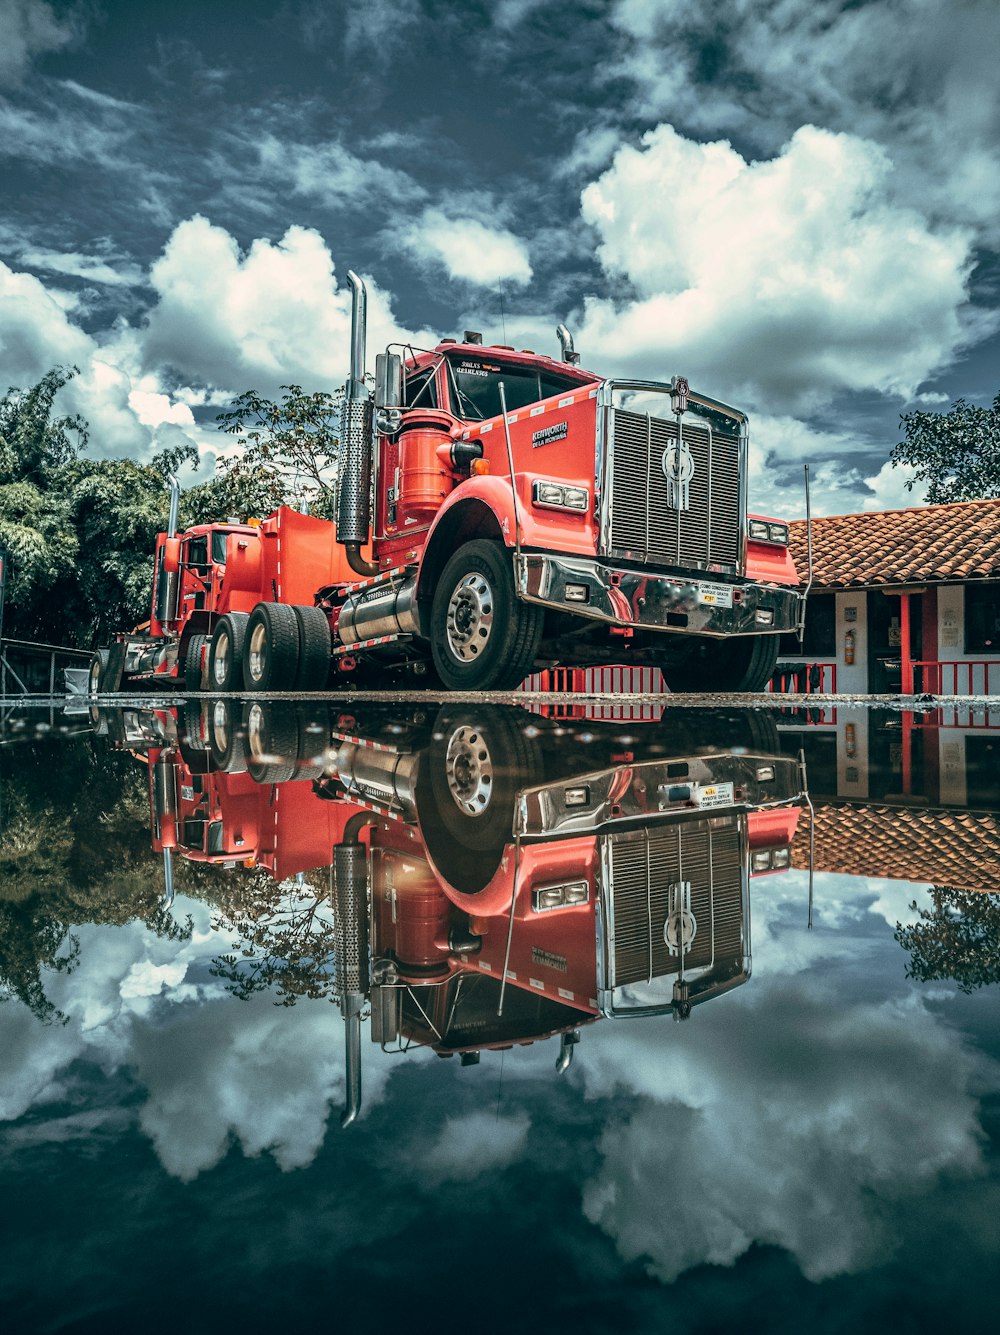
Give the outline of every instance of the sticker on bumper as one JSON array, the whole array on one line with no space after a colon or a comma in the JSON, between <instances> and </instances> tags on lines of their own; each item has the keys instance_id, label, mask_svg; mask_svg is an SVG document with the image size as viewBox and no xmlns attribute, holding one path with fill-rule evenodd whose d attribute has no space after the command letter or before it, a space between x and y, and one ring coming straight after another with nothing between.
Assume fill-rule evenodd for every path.
<instances>
[{"instance_id":1,"label":"sticker on bumper","mask_svg":"<svg viewBox=\"0 0 1000 1335\"><path fill-rule=\"evenodd\" d=\"M734 803L735 793L734 783L730 782L695 786L692 798L695 805L702 808L729 806Z\"/></svg>"},{"instance_id":2,"label":"sticker on bumper","mask_svg":"<svg viewBox=\"0 0 1000 1335\"><path fill-rule=\"evenodd\" d=\"M712 605L729 608L733 606L733 586L710 583L701 583L697 586L699 602L703 604Z\"/></svg>"}]
</instances>

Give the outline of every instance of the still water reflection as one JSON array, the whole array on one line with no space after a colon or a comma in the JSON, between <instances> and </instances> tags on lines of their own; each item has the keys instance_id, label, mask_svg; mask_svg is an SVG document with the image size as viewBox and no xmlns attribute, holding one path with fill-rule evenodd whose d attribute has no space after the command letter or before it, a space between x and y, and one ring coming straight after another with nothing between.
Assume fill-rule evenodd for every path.
<instances>
[{"instance_id":1,"label":"still water reflection","mask_svg":"<svg viewBox=\"0 0 1000 1335\"><path fill-rule=\"evenodd\" d=\"M108 1330L130 1323L264 1326L367 1313L378 1299L406 1307L409 1328L432 1329L460 1302L486 1330L527 1318L557 1330L671 1329L834 1330L892 1320L913 1331L960 1317L969 1329L991 1329L997 1298L1000 916L999 734L975 716L674 711L627 721L513 707L206 701L186 707L101 710L81 717L8 716L0 756L0 1034L0 1182L9 1203L0 1304L9 1329Z\"/></svg>"}]
</instances>

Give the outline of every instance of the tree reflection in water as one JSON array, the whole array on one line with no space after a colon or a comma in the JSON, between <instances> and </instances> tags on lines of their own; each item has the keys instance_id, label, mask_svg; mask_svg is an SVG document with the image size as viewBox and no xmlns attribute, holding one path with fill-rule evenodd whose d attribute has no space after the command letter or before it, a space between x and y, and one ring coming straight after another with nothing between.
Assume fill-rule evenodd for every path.
<instances>
[{"instance_id":1,"label":"tree reflection in water","mask_svg":"<svg viewBox=\"0 0 1000 1335\"><path fill-rule=\"evenodd\" d=\"M923 982L951 979L966 994L1000 981L1000 895L937 885L931 892L932 909L922 909L914 902L910 907L919 913L919 920L909 925L896 924L895 938L911 957L906 969L907 976Z\"/></svg>"}]
</instances>

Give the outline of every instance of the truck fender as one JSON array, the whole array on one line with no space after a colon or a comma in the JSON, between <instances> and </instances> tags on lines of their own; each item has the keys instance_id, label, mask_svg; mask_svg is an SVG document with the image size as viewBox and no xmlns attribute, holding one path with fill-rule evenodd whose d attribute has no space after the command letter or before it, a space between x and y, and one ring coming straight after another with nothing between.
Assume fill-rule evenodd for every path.
<instances>
[{"instance_id":1,"label":"truck fender","mask_svg":"<svg viewBox=\"0 0 1000 1335\"><path fill-rule=\"evenodd\" d=\"M430 529L422 554L417 587L418 600L430 598L439 576L449 558L463 543L479 538L494 540L513 548L515 532L514 510L509 480L502 477L483 476L470 479L448 498Z\"/></svg>"}]
</instances>

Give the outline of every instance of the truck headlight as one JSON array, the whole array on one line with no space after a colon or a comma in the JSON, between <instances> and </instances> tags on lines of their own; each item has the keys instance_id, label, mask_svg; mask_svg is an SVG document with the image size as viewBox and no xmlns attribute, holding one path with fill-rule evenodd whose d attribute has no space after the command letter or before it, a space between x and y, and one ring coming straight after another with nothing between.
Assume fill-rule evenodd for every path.
<instances>
[{"instance_id":1,"label":"truck headlight","mask_svg":"<svg viewBox=\"0 0 1000 1335\"><path fill-rule=\"evenodd\" d=\"M539 913L561 908L579 906L589 902L589 883L585 881L574 882L538 887L533 890L533 910Z\"/></svg>"},{"instance_id":2,"label":"truck headlight","mask_svg":"<svg viewBox=\"0 0 1000 1335\"><path fill-rule=\"evenodd\" d=\"M544 508L551 508L576 512L586 512L589 508L590 497L588 489L548 480L535 480L532 487L532 500L535 505Z\"/></svg>"},{"instance_id":3,"label":"truck headlight","mask_svg":"<svg viewBox=\"0 0 1000 1335\"><path fill-rule=\"evenodd\" d=\"M773 523L762 520L750 519L748 523L748 535L751 539L778 545L787 546L789 541L789 534L788 525L783 523Z\"/></svg>"}]
</instances>

